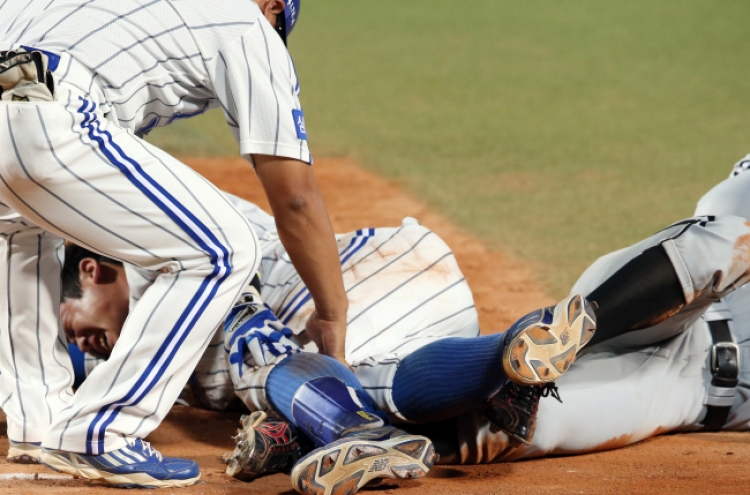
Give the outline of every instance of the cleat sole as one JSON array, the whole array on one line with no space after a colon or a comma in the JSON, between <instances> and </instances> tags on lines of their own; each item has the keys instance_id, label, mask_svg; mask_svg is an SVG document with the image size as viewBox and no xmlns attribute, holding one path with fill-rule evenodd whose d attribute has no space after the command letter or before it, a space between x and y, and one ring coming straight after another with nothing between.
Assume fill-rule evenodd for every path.
<instances>
[{"instance_id":1,"label":"cleat sole","mask_svg":"<svg viewBox=\"0 0 750 495\"><path fill-rule=\"evenodd\" d=\"M580 295L572 295L558 304L554 310L554 317L551 322L543 322L544 311L533 313L521 320L520 324L525 325L506 345L503 355L503 368L508 378L514 382L523 385L538 385L554 381L561 377L575 360L577 352L591 340L596 329L596 319L592 305Z\"/></svg>"},{"instance_id":2,"label":"cleat sole","mask_svg":"<svg viewBox=\"0 0 750 495\"><path fill-rule=\"evenodd\" d=\"M21 464L39 464L39 458L26 454L14 456L9 455L6 460L10 463Z\"/></svg>"},{"instance_id":3,"label":"cleat sole","mask_svg":"<svg viewBox=\"0 0 750 495\"><path fill-rule=\"evenodd\" d=\"M352 495L366 485L372 486L382 479L415 479L424 477L437 459L432 442L425 437L406 434L383 440L364 440L360 438L344 438L313 451L301 459L294 467L291 474L292 486L302 495Z\"/></svg>"},{"instance_id":4,"label":"cleat sole","mask_svg":"<svg viewBox=\"0 0 750 495\"><path fill-rule=\"evenodd\" d=\"M37 446L29 444L10 444L7 455L7 460L9 463L22 464L38 464L42 450L41 446Z\"/></svg>"}]
</instances>

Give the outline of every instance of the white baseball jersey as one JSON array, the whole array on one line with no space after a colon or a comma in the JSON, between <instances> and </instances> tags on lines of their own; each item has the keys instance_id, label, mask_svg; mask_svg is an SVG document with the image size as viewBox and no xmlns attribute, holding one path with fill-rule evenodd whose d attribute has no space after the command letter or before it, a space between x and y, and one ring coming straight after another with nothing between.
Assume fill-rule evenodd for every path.
<instances>
[{"instance_id":1,"label":"white baseball jersey","mask_svg":"<svg viewBox=\"0 0 750 495\"><path fill-rule=\"evenodd\" d=\"M304 120L299 101L299 84L292 60L281 40L253 0L222 0L220 8L214 3L198 0L98 0L94 1L32 0L28 2L5 1L0 6L0 49L21 45L70 56L58 62L53 57L51 65L57 84L70 84L99 105L99 111L120 126L142 135L154 128L202 113L220 105L243 155L262 154L294 158L310 163Z\"/></svg>"},{"instance_id":2,"label":"white baseball jersey","mask_svg":"<svg viewBox=\"0 0 750 495\"><path fill-rule=\"evenodd\" d=\"M346 347L346 356L364 388L383 410L401 418L391 396L393 376L401 359L428 343L447 337L475 337L479 335L478 317L471 292L451 250L439 236L413 219L407 218L401 227L364 229L337 236L345 288L350 301ZM259 270L262 300L294 334L287 342L290 347L316 353L317 347L302 334L306 320L314 308L309 294L278 237L273 218L255 205L227 193L228 197L258 233L263 256ZM250 409L265 409L269 407L265 393L265 381L272 367L263 365L277 362L277 357L266 351L257 361L230 364L227 357L233 346L220 327L198 365L182 396L189 404L216 409L225 409L239 395ZM137 301L156 275L125 265L133 301ZM243 370L242 376L234 369L235 385L230 378L232 367L239 365Z\"/></svg>"},{"instance_id":3,"label":"white baseball jersey","mask_svg":"<svg viewBox=\"0 0 750 495\"><path fill-rule=\"evenodd\" d=\"M246 219L215 188L184 165L134 135L220 105L244 155L275 155L310 161L295 69L283 43L252 0L225 0L220 7L201 0L33 0L26 2L0 0L0 50L19 48L41 50L46 55L56 88L53 102L0 102L0 233L6 296L0 297L1 327L9 330L0 334L0 401L8 417L8 434L13 441L42 442L47 447L95 455L122 447L128 438L145 436L157 426L175 400L218 325L259 266L258 240ZM58 323L59 267L57 249L64 238L110 257L162 272L130 314L111 359L96 368L74 398L70 398L71 370Z\"/></svg>"}]
</instances>

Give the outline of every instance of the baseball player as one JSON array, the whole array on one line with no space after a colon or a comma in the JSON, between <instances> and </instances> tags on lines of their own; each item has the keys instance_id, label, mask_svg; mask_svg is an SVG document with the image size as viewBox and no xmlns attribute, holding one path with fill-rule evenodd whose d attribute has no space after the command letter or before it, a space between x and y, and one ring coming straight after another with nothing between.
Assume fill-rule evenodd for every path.
<instances>
[{"instance_id":1,"label":"baseball player","mask_svg":"<svg viewBox=\"0 0 750 495\"><path fill-rule=\"evenodd\" d=\"M556 382L564 401L540 400L544 390L509 382L487 401L471 404L471 410L447 418L433 410L430 418L438 422L403 426L407 431L429 435L441 456L440 463L485 463L550 455L583 453L625 446L659 433L681 431L750 430L747 385L742 370L748 361L750 326L750 289L745 285L750 277L750 210L743 194L726 195L726 190L745 191L743 170L712 190L700 200L696 217L675 224L637 244L602 257L586 270L572 289L596 304L597 332L568 372ZM236 476L248 479L292 466L288 453L290 446L305 449L295 440L293 427L255 412L244 419L236 451L229 457L230 471L240 469ZM451 374L462 367L460 351L445 357L452 369L424 366L422 376L433 373L451 386ZM430 401L430 396L443 393L427 378L418 384L427 391L415 400ZM390 383L392 397L399 385L396 379ZM714 208L721 209L722 217L707 214ZM468 374L463 374L463 387L469 386ZM400 362L407 365L410 356Z\"/></svg>"},{"instance_id":2,"label":"baseball player","mask_svg":"<svg viewBox=\"0 0 750 495\"><path fill-rule=\"evenodd\" d=\"M598 302L599 329L568 373L557 381L565 403L539 400L544 390L508 382L488 401L465 394L472 385L469 375L482 382L480 368L468 369L470 362L483 361L479 349L489 343L489 338L476 338L476 316L472 308L470 322L475 331L450 333L462 325L445 326L441 339L425 335L418 347L409 353L394 352L353 362L355 372L371 398L394 417L422 423L404 425L406 431L429 436L442 456L440 463L484 463L552 454L589 452L628 444L662 431L729 428L748 429L743 393L735 395L738 358L731 341L719 341L720 332L712 337L711 325L733 315L736 321L728 324L738 343L744 341L737 327L738 321L750 331L750 314L745 316L750 290L732 291L747 281L748 259L743 257L750 228L741 213L723 218L701 217L673 225L645 241L602 258L586 271L573 289ZM247 345L242 368L230 357L240 349L229 338L229 370L239 394L256 412L244 419L236 451L228 457L229 473L244 480L306 463L297 459L306 451L299 435L289 423L266 416L267 404L258 404L260 381L249 379L258 372L256 355L269 355L272 347ZM463 278L457 270L452 277L413 282L415 312L422 312L418 302L430 301L429 289L435 293ZM427 266L448 247L420 251L420 244L411 240L398 249L379 242L374 244L397 258L416 245L415 259ZM287 276L262 286L262 295L284 292L286 301L296 294ZM269 242L263 279L285 266L283 251L274 251ZM469 293L461 291L423 311L426 318L445 304L473 306ZM455 373L463 382L457 395L464 402L446 407L446 391L435 382L451 387ZM389 283L390 273L376 270L366 293ZM362 331L380 341L378 327L353 323L349 337ZM343 266L347 274L366 270L370 254ZM305 340L298 321L296 335L274 340L283 347ZM420 417L418 408L403 401L404 391L432 409ZM428 233L426 229L408 220L400 230L407 239L409 231ZM363 314L376 320L387 317L374 306ZM400 346L402 340L393 335L383 338L383 345ZM721 296L730 310L714 304L711 312L705 310ZM339 238L342 251L351 244L351 235ZM372 369L395 370L373 379ZM261 216L247 215L256 226L264 223ZM344 276L348 291L358 283ZM385 266L390 262L379 257L369 260ZM481 347L461 348L469 342L482 343ZM261 242L274 239L272 232L261 236ZM265 395L273 397L272 385L265 386ZM400 331L407 335L415 330L404 325ZM434 315L437 329L445 317ZM405 272L410 263L392 268ZM436 359L438 345L447 350ZM405 371L409 380L400 380L399 373ZM269 305L278 313L283 304ZM456 334L469 338L443 338ZM590 418L581 425L580 416ZM306 494L306 487L294 486ZM462 353L470 348L471 356Z\"/></svg>"},{"instance_id":3,"label":"baseball player","mask_svg":"<svg viewBox=\"0 0 750 495\"><path fill-rule=\"evenodd\" d=\"M515 448L518 443L494 427L479 410L468 413L449 425L454 434L435 445L443 446L442 460L448 462L474 463L521 459L546 455L575 454L622 447L661 433L687 431L750 430L750 407L746 366L750 361L750 288L747 284L750 243L746 230L750 224L750 172L750 154L736 164L729 178L716 186L699 200L694 219L673 226L638 244L602 257L586 270L571 290L586 294L612 274L622 272L631 260L656 245L663 246L672 260L676 251L683 252L682 263L675 264L684 301L679 310L664 320L609 340L602 338L608 323L599 319L597 333L567 374L556 382L565 402L528 400L529 394L511 384L497 395L495 409L505 413L498 420L508 425L514 424L513 412L523 409L522 418L538 408L536 433L528 444Z\"/></svg>"},{"instance_id":4,"label":"baseball player","mask_svg":"<svg viewBox=\"0 0 750 495\"><path fill-rule=\"evenodd\" d=\"M7 415L11 462L33 453L55 469L124 486L187 486L199 480L199 467L191 460L165 458L141 439L159 424L180 391L215 330L256 272L260 262L257 237L244 217L207 181L173 158L138 138L153 128L221 106L243 156L251 162L274 210L280 238L305 284L315 308L305 324L315 330L322 352L343 361L347 306L333 232L312 172L296 73L283 41L297 22L299 0L227 0L220 6L197 0L0 1L0 209L3 257L2 334L0 338L0 403ZM64 237L98 252L160 273L131 311L112 354L73 395L71 365L58 324L60 258L58 253Z\"/></svg>"},{"instance_id":5,"label":"baseball player","mask_svg":"<svg viewBox=\"0 0 750 495\"><path fill-rule=\"evenodd\" d=\"M430 230L407 218L399 228L364 229L337 237L347 294L350 300L346 354L362 387L348 370L320 361L321 356L299 350L317 350L305 326L306 314L314 309L306 298L306 290L276 235L272 219L256 206L227 195L259 233L263 256L260 272L260 294L248 291L231 312L224 332L218 331L190 380L183 398L192 404L215 408L227 408L236 394L254 411L275 410L294 424L324 423L332 433L347 425L346 445L337 435L318 437L315 432L308 432L319 449L297 463L292 478L296 490L309 494L315 485L331 490L346 479L357 489L375 477L422 477L433 463L431 443L423 437L380 426L379 420L365 424L352 424L352 416L331 407L352 391L366 410L355 413L376 416L382 409L398 420L411 417L427 407L442 409L442 413L484 401L507 381L500 368L513 354L512 336L526 335L521 324L505 335L480 338L476 310L467 285L448 246ZM68 247L63 275L63 320L67 336L87 352L105 356L117 340L118 329L127 315L128 299L137 300L154 274L93 255L75 247ZM460 356L467 373L477 376L481 370L487 376L470 387L438 393L428 405L407 400L423 386L440 386L447 378L413 380L422 367L452 366L444 352ZM354 445L358 449L369 442L380 454L367 454L360 463L349 460L331 472L319 476L309 468ZM551 332L568 330L571 340L558 355L574 356L583 335L588 339L593 328L584 326L586 316L580 307L573 321L552 325ZM241 460L253 460L244 454L230 457L228 473L247 480L253 471ZM264 450L268 453L275 452L291 463L300 457L286 444ZM263 411L244 421L245 435L253 428L269 424ZM373 432L388 432L394 442L372 444ZM525 353L532 357L536 349L546 347L530 341ZM565 372L565 361L560 358L558 368L548 374ZM398 447L407 444L414 450L406 457ZM313 393L304 393L306 385L318 380ZM560 306L567 313L569 303L581 300L572 297ZM505 372L519 380L527 379L512 370ZM304 405L306 411L301 418L294 408ZM286 438L276 432L270 439ZM95 360L89 356L89 369ZM285 388L286 397L278 397Z\"/></svg>"}]
</instances>

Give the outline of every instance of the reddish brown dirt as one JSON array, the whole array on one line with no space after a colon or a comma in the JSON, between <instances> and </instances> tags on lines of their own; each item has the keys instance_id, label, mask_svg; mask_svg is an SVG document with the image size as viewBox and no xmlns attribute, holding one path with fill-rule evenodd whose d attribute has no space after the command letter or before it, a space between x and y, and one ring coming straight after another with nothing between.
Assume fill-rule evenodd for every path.
<instances>
[{"instance_id":1,"label":"reddish brown dirt","mask_svg":"<svg viewBox=\"0 0 750 495\"><path fill-rule=\"evenodd\" d=\"M436 467L424 480L386 484L376 489L366 489L364 493L415 495L480 494L708 494L750 494L750 435L744 433L663 435L622 449L582 456L553 458L486 466ZM388 182L364 171L345 159L316 161L316 174L327 201L336 230L340 232L366 227L398 225L404 216L412 216L441 235L452 247L474 291L483 331L487 333L500 331L530 309L551 303L523 263L486 249L483 245ZM289 478L283 475L275 475L247 484L225 477L220 455L232 447L230 437L237 424L236 414L216 413L176 406L163 424L148 439L166 454L193 458L201 464L204 479L197 485L189 488L157 492L187 494L292 494ZM38 474L41 478L55 474L38 466L19 466L0 461L0 494L34 494L45 493L82 495L112 493L111 489L100 484L79 480L3 480L13 473ZM221 188L267 207L260 186L249 165L239 160L190 160L189 164ZM0 456L7 452L7 438L0 438Z\"/></svg>"}]
</instances>

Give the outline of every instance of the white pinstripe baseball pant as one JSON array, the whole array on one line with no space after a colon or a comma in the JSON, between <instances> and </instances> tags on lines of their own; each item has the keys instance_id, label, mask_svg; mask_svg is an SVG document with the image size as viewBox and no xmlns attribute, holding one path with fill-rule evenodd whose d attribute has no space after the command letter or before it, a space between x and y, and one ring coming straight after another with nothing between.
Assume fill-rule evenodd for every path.
<instances>
[{"instance_id":1,"label":"white pinstripe baseball pant","mask_svg":"<svg viewBox=\"0 0 750 495\"><path fill-rule=\"evenodd\" d=\"M33 228L23 229L8 241L4 266L5 284L10 284L11 304L3 308L0 347L0 392L8 418L10 439L42 442L45 447L95 454L123 447L126 437L146 437L165 417L215 330L259 264L257 239L246 219L209 183L180 162L105 119L94 103L70 91L58 88L57 101L49 103L0 103L0 201L54 236ZM109 360L96 368L72 399L68 400L70 362L62 352L56 315L59 307L59 263L53 255L62 237L93 250L162 273L131 312ZM40 270L33 269L39 259Z\"/></svg>"}]
</instances>

